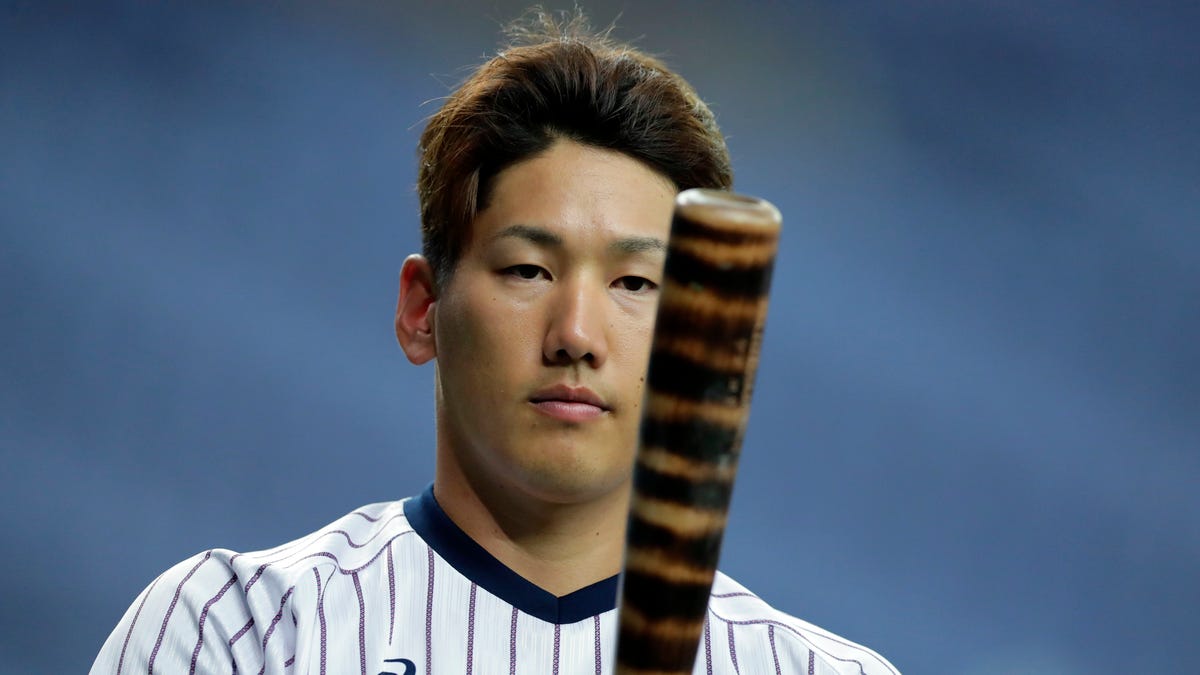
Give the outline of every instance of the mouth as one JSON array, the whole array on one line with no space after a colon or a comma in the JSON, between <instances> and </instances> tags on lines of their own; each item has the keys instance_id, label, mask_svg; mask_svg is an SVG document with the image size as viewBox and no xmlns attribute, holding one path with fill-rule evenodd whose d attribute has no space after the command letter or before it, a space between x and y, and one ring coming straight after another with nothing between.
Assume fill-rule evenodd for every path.
<instances>
[{"instance_id":1,"label":"mouth","mask_svg":"<svg viewBox=\"0 0 1200 675\"><path fill-rule=\"evenodd\" d=\"M585 387L574 387L566 385L556 385L537 391L528 401L541 413L555 419L566 422L578 423L596 419L611 411L611 407L596 393Z\"/></svg>"}]
</instances>

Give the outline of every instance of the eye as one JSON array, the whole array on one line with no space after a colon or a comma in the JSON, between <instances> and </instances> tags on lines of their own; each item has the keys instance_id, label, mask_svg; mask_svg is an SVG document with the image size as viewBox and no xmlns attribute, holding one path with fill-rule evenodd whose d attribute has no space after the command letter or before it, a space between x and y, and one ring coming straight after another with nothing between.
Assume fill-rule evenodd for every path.
<instances>
[{"instance_id":1,"label":"eye","mask_svg":"<svg viewBox=\"0 0 1200 675\"><path fill-rule=\"evenodd\" d=\"M539 266L530 264L520 264L504 268L502 272L507 275L526 280L532 280L541 277L548 278L549 274L546 270Z\"/></svg>"},{"instance_id":2,"label":"eye","mask_svg":"<svg viewBox=\"0 0 1200 675\"><path fill-rule=\"evenodd\" d=\"M625 276L618 279L613 283L620 289L632 292L646 292L654 290L658 288L657 284L645 278L636 276Z\"/></svg>"}]
</instances>

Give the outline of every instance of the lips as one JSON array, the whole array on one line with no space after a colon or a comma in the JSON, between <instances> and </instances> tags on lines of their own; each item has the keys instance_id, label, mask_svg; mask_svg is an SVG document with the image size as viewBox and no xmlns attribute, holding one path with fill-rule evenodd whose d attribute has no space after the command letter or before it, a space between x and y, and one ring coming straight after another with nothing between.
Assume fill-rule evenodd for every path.
<instances>
[{"instance_id":1,"label":"lips","mask_svg":"<svg viewBox=\"0 0 1200 675\"><path fill-rule=\"evenodd\" d=\"M575 387L567 385L555 385L538 391L528 400L541 413L561 421L574 423L583 422L599 418L612 409L597 393L585 387Z\"/></svg>"}]
</instances>

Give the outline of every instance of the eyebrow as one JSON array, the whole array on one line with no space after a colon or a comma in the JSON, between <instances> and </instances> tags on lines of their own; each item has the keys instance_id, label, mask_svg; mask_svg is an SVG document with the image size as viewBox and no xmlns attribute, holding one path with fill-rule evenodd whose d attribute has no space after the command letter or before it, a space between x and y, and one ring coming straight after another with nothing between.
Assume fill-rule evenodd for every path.
<instances>
[{"instance_id":1,"label":"eyebrow","mask_svg":"<svg viewBox=\"0 0 1200 675\"><path fill-rule=\"evenodd\" d=\"M562 237L544 228L520 224L516 224L505 228L493 236L493 240L509 237L523 239L539 246L559 248L565 245ZM665 252L667 246L664 240L654 237L645 237L638 236L622 238L612 242L608 246L610 251L625 255L637 254L647 252Z\"/></svg>"},{"instance_id":2,"label":"eyebrow","mask_svg":"<svg viewBox=\"0 0 1200 675\"><path fill-rule=\"evenodd\" d=\"M529 225L517 224L505 228L493 236L493 241L508 237L512 237L526 240L534 244L545 247L560 247L564 244L561 237L543 228Z\"/></svg>"},{"instance_id":3,"label":"eyebrow","mask_svg":"<svg viewBox=\"0 0 1200 675\"><path fill-rule=\"evenodd\" d=\"M646 252L665 252L667 247L666 242L658 238L652 237L630 237L620 239L611 243L608 249L623 254L636 254Z\"/></svg>"}]
</instances>

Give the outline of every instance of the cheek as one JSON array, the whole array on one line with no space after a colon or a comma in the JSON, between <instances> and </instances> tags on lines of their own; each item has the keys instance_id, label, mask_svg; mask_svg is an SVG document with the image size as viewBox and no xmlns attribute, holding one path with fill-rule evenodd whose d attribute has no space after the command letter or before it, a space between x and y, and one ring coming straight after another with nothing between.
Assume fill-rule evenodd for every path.
<instances>
[{"instance_id":1,"label":"cheek","mask_svg":"<svg viewBox=\"0 0 1200 675\"><path fill-rule=\"evenodd\" d=\"M630 363L646 363L651 350L653 338L653 313L648 317L633 317L621 327L615 331L621 353L627 354Z\"/></svg>"},{"instance_id":2,"label":"cheek","mask_svg":"<svg viewBox=\"0 0 1200 675\"><path fill-rule=\"evenodd\" d=\"M652 327L644 325L632 327L620 333L618 350L622 354L619 365L621 372L621 385L630 401L640 408L651 351L653 335Z\"/></svg>"},{"instance_id":3,"label":"cheek","mask_svg":"<svg viewBox=\"0 0 1200 675\"><path fill-rule=\"evenodd\" d=\"M508 386L507 375L518 368L519 363L529 360L530 349L541 349L535 333L536 320L526 312L521 314L497 299L492 293L478 293L470 296L458 298L456 302L443 308L438 325L439 354L445 362L452 362L455 369L468 372L470 378L476 380L486 379L494 381L496 386Z\"/></svg>"},{"instance_id":4,"label":"cheek","mask_svg":"<svg viewBox=\"0 0 1200 675\"><path fill-rule=\"evenodd\" d=\"M438 307L435 327L439 368L453 379L458 381L475 379L480 372L486 370L489 348L488 324L490 320L482 303L472 303L468 297L459 297Z\"/></svg>"}]
</instances>

